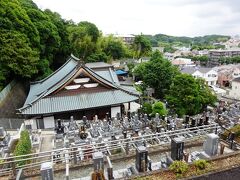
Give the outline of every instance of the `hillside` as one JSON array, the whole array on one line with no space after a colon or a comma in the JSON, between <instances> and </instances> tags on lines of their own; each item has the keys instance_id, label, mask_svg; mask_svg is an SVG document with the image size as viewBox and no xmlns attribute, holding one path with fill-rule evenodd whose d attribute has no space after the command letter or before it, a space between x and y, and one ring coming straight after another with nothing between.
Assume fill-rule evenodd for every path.
<instances>
[{"instance_id":1,"label":"hillside","mask_svg":"<svg viewBox=\"0 0 240 180\"><path fill-rule=\"evenodd\" d=\"M218 35L209 35L196 37L192 37L180 36L181 37L175 36L171 36L163 34L157 34L155 35L145 35L151 42L153 47L160 46L158 45L164 46L164 47L169 45L172 46L187 46L185 47L194 46L213 46L214 43L224 42L230 39L230 36Z\"/></svg>"}]
</instances>

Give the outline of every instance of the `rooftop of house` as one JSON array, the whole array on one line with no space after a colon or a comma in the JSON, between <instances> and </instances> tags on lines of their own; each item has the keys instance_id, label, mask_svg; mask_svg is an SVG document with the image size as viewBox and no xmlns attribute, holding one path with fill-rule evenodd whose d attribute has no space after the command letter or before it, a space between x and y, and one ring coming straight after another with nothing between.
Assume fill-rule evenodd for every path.
<instances>
[{"instance_id":1,"label":"rooftop of house","mask_svg":"<svg viewBox=\"0 0 240 180\"><path fill-rule=\"evenodd\" d=\"M227 50L223 49L214 49L208 51L210 52L236 52L240 51L240 48L235 48L231 49L225 49Z\"/></svg>"},{"instance_id":2,"label":"rooftop of house","mask_svg":"<svg viewBox=\"0 0 240 180\"><path fill-rule=\"evenodd\" d=\"M177 58L171 61L173 65L184 65L195 64L190 60L192 59L182 58Z\"/></svg>"},{"instance_id":3,"label":"rooftop of house","mask_svg":"<svg viewBox=\"0 0 240 180\"><path fill-rule=\"evenodd\" d=\"M231 81L236 82L240 83L240 77L238 77L236 78Z\"/></svg>"},{"instance_id":4,"label":"rooftop of house","mask_svg":"<svg viewBox=\"0 0 240 180\"><path fill-rule=\"evenodd\" d=\"M193 74L194 72L198 71L205 74L206 73L212 70L212 68L198 67L187 67L185 68L184 68L180 71L183 73L189 74Z\"/></svg>"},{"instance_id":5,"label":"rooftop of house","mask_svg":"<svg viewBox=\"0 0 240 180\"><path fill-rule=\"evenodd\" d=\"M92 69L101 68L106 68L113 67L113 65L103 62L95 62L93 63L86 63L85 66L87 66L87 67Z\"/></svg>"},{"instance_id":6,"label":"rooftop of house","mask_svg":"<svg viewBox=\"0 0 240 180\"><path fill-rule=\"evenodd\" d=\"M240 64L229 64L227 65L223 65L214 67L213 69L217 71L225 70L236 69L240 69Z\"/></svg>"}]
</instances>

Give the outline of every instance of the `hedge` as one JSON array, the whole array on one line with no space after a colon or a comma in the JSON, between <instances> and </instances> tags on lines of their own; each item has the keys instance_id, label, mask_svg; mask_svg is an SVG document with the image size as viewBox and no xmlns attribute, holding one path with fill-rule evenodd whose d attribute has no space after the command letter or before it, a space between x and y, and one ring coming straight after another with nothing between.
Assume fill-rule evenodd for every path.
<instances>
[{"instance_id":1,"label":"hedge","mask_svg":"<svg viewBox=\"0 0 240 180\"><path fill-rule=\"evenodd\" d=\"M32 147L30 138L29 133L27 130L25 130L21 132L20 138L16 146L14 151L14 155L17 156L24 155L32 153L31 152ZM25 159L24 161L20 161L16 164L19 166L25 165L27 162ZM18 157L16 158L17 160L22 159L28 158L28 156L26 157Z\"/></svg>"}]
</instances>

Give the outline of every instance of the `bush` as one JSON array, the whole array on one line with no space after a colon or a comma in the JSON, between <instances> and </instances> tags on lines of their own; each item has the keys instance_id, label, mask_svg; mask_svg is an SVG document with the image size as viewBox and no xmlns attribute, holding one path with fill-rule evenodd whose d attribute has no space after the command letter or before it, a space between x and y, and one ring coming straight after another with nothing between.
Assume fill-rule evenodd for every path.
<instances>
[{"instance_id":1,"label":"bush","mask_svg":"<svg viewBox=\"0 0 240 180\"><path fill-rule=\"evenodd\" d=\"M31 147L31 142L29 134L27 130L25 130L21 132L20 138L18 142L14 151L14 155L17 156L29 154L31 153L32 145ZM19 166L25 165L27 162L25 159L24 161L20 161L16 164ZM18 157L16 158L17 160L22 159L28 158L28 156L24 156L26 157Z\"/></svg>"},{"instance_id":2,"label":"bush","mask_svg":"<svg viewBox=\"0 0 240 180\"><path fill-rule=\"evenodd\" d=\"M162 115L166 116L167 115L167 111L166 108L165 108L163 103L159 101L157 102L155 102L152 106L152 116L156 116L155 115L157 112L160 116L164 116Z\"/></svg>"},{"instance_id":3,"label":"bush","mask_svg":"<svg viewBox=\"0 0 240 180\"><path fill-rule=\"evenodd\" d=\"M209 163L205 160L199 159L201 160L198 160L194 161L194 164L197 169L200 170L206 169L206 168L208 164Z\"/></svg>"},{"instance_id":4,"label":"bush","mask_svg":"<svg viewBox=\"0 0 240 180\"><path fill-rule=\"evenodd\" d=\"M152 113L152 105L150 103L146 102L144 102L142 109L144 113L148 114L148 115Z\"/></svg>"},{"instance_id":5,"label":"bush","mask_svg":"<svg viewBox=\"0 0 240 180\"><path fill-rule=\"evenodd\" d=\"M237 138L238 137L240 136L240 125L235 125L235 126L231 128L227 131L226 131L222 134L222 138L224 139L228 139L227 138L229 134L229 132L234 132Z\"/></svg>"},{"instance_id":6,"label":"bush","mask_svg":"<svg viewBox=\"0 0 240 180\"><path fill-rule=\"evenodd\" d=\"M182 161L174 161L170 166L170 170L175 171L173 172L177 174L177 176L184 174L188 169L188 164L186 162Z\"/></svg>"}]
</instances>

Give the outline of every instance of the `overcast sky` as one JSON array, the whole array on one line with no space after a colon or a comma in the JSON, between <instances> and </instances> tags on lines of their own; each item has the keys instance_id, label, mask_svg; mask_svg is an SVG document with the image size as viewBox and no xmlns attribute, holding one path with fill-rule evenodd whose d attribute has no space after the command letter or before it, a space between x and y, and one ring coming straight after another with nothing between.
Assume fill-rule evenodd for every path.
<instances>
[{"instance_id":1,"label":"overcast sky","mask_svg":"<svg viewBox=\"0 0 240 180\"><path fill-rule=\"evenodd\" d=\"M64 19L73 20L74 22L87 21L94 23L103 33L134 34L154 34L161 33L170 35L185 36L194 36L212 34L216 34L233 35L240 34L240 0L33 0L42 10L47 8L60 14Z\"/></svg>"}]
</instances>

